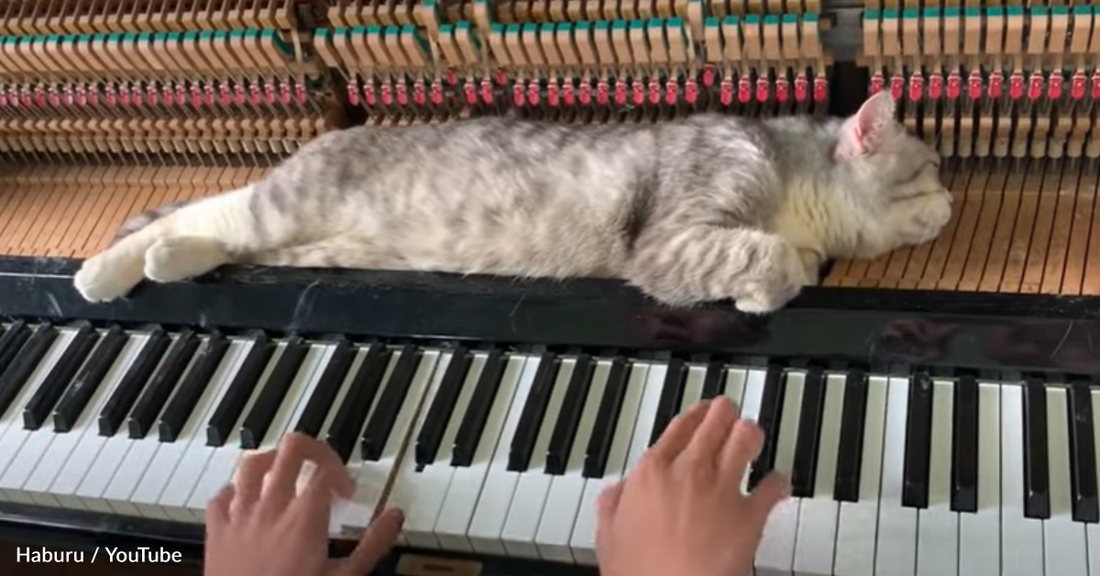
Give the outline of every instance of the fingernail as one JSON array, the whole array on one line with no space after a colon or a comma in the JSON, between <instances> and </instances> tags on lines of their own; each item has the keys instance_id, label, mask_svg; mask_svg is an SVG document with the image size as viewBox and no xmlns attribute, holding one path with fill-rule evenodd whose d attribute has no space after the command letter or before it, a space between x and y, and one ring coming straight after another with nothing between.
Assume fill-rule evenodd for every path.
<instances>
[{"instance_id":1,"label":"fingernail","mask_svg":"<svg viewBox=\"0 0 1100 576\"><path fill-rule=\"evenodd\" d=\"M384 519L388 521L393 521L400 525L405 521L404 514L402 510L398 508L388 508L380 515L380 519Z\"/></svg>"}]
</instances>

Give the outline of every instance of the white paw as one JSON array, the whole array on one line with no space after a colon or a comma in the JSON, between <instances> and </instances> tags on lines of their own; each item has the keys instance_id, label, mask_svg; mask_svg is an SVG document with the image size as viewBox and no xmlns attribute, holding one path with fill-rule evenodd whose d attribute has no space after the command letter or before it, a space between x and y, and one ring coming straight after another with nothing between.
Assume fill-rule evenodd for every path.
<instances>
[{"instance_id":1,"label":"white paw","mask_svg":"<svg viewBox=\"0 0 1100 576\"><path fill-rule=\"evenodd\" d=\"M745 282L741 287L734 306L740 311L753 314L763 314L776 311L798 295L803 287L815 283L816 278L812 276L807 262L796 248L781 240L768 247L768 254L762 258L757 269L750 273L754 276Z\"/></svg>"},{"instance_id":2,"label":"white paw","mask_svg":"<svg viewBox=\"0 0 1100 576\"><path fill-rule=\"evenodd\" d=\"M84 261L80 269L74 276L74 286L84 299L90 302L107 302L126 295L129 291L141 281L141 272L140 261L125 258L116 253L108 251L97 255Z\"/></svg>"},{"instance_id":3,"label":"white paw","mask_svg":"<svg viewBox=\"0 0 1100 576\"><path fill-rule=\"evenodd\" d=\"M194 277L209 271L226 262L227 255L218 242L208 238L185 236L160 238L146 251L144 261L144 276L156 282L174 282Z\"/></svg>"}]
</instances>

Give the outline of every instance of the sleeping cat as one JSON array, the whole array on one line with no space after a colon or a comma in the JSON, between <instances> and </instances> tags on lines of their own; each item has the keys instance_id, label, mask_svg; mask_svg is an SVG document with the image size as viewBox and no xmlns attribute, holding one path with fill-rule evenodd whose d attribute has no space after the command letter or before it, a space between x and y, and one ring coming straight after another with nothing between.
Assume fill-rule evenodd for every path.
<instances>
[{"instance_id":1,"label":"sleeping cat","mask_svg":"<svg viewBox=\"0 0 1100 576\"><path fill-rule=\"evenodd\" d=\"M625 279L656 299L675 306L731 298L742 312L765 313L781 307L816 280L818 267L826 258L872 258L896 248L933 240L950 218L951 198L939 181L937 153L894 121L894 99L880 92L847 119L777 118L762 120L723 115L701 115L660 123L581 125L487 118L430 126L394 128L358 127L319 136L256 184L133 220L111 247L85 261L75 278L75 286L88 301L108 301L125 295L145 277L161 283L188 279L230 262L268 265L421 270L527 277L611 277Z\"/></svg>"}]
</instances>

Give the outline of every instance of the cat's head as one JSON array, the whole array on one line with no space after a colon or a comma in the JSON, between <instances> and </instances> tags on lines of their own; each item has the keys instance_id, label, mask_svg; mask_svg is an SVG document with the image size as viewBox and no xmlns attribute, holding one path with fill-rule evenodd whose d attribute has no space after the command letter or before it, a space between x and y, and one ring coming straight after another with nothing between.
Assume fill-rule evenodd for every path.
<instances>
[{"instance_id":1,"label":"cat's head","mask_svg":"<svg viewBox=\"0 0 1100 576\"><path fill-rule=\"evenodd\" d=\"M951 217L951 197L940 178L940 157L932 147L908 132L895 118L895 101L888 92L883 91L869 98L857 113L841 122L832 158L844 172L846 181L857 200L867 211L866 217L875 222L863 222L861 226L879 225L882 234L867 234L866 245L857 248L861 256L873 256L898 247L923 243L936 238Z\"/></svg>"}]
</instances>

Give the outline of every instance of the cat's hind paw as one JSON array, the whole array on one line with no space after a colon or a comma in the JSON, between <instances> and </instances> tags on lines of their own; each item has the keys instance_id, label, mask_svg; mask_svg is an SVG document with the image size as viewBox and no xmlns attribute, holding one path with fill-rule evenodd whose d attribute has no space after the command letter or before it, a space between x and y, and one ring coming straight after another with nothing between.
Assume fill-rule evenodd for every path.
<instances>
[{"instance_id":1,"label":"cat's hind paw","mask_svg":"<svg viewBox=\"0 0 1100 576\"><path fill-rule=\"evenodd\" d=\"M86 259L74 277L74 286L84 299L94 303L111 301L125 295L142 280L142 269L140 259L126 258L124 255L108 251Z\"/></svg>"},{"instance_id":2,"label":"cat's hind paw","mask_svg":"<svg viewBox=\"0 0 1100 576\"><path fill-rule=\"evenodd\" d=\"M144 276L156 282L175 282L198 276L210 271L227 262L229 257L221 243L211 238L192 236L175 236L159 239L146 251L144 261Z\"/></svg>"}]
</instances>

